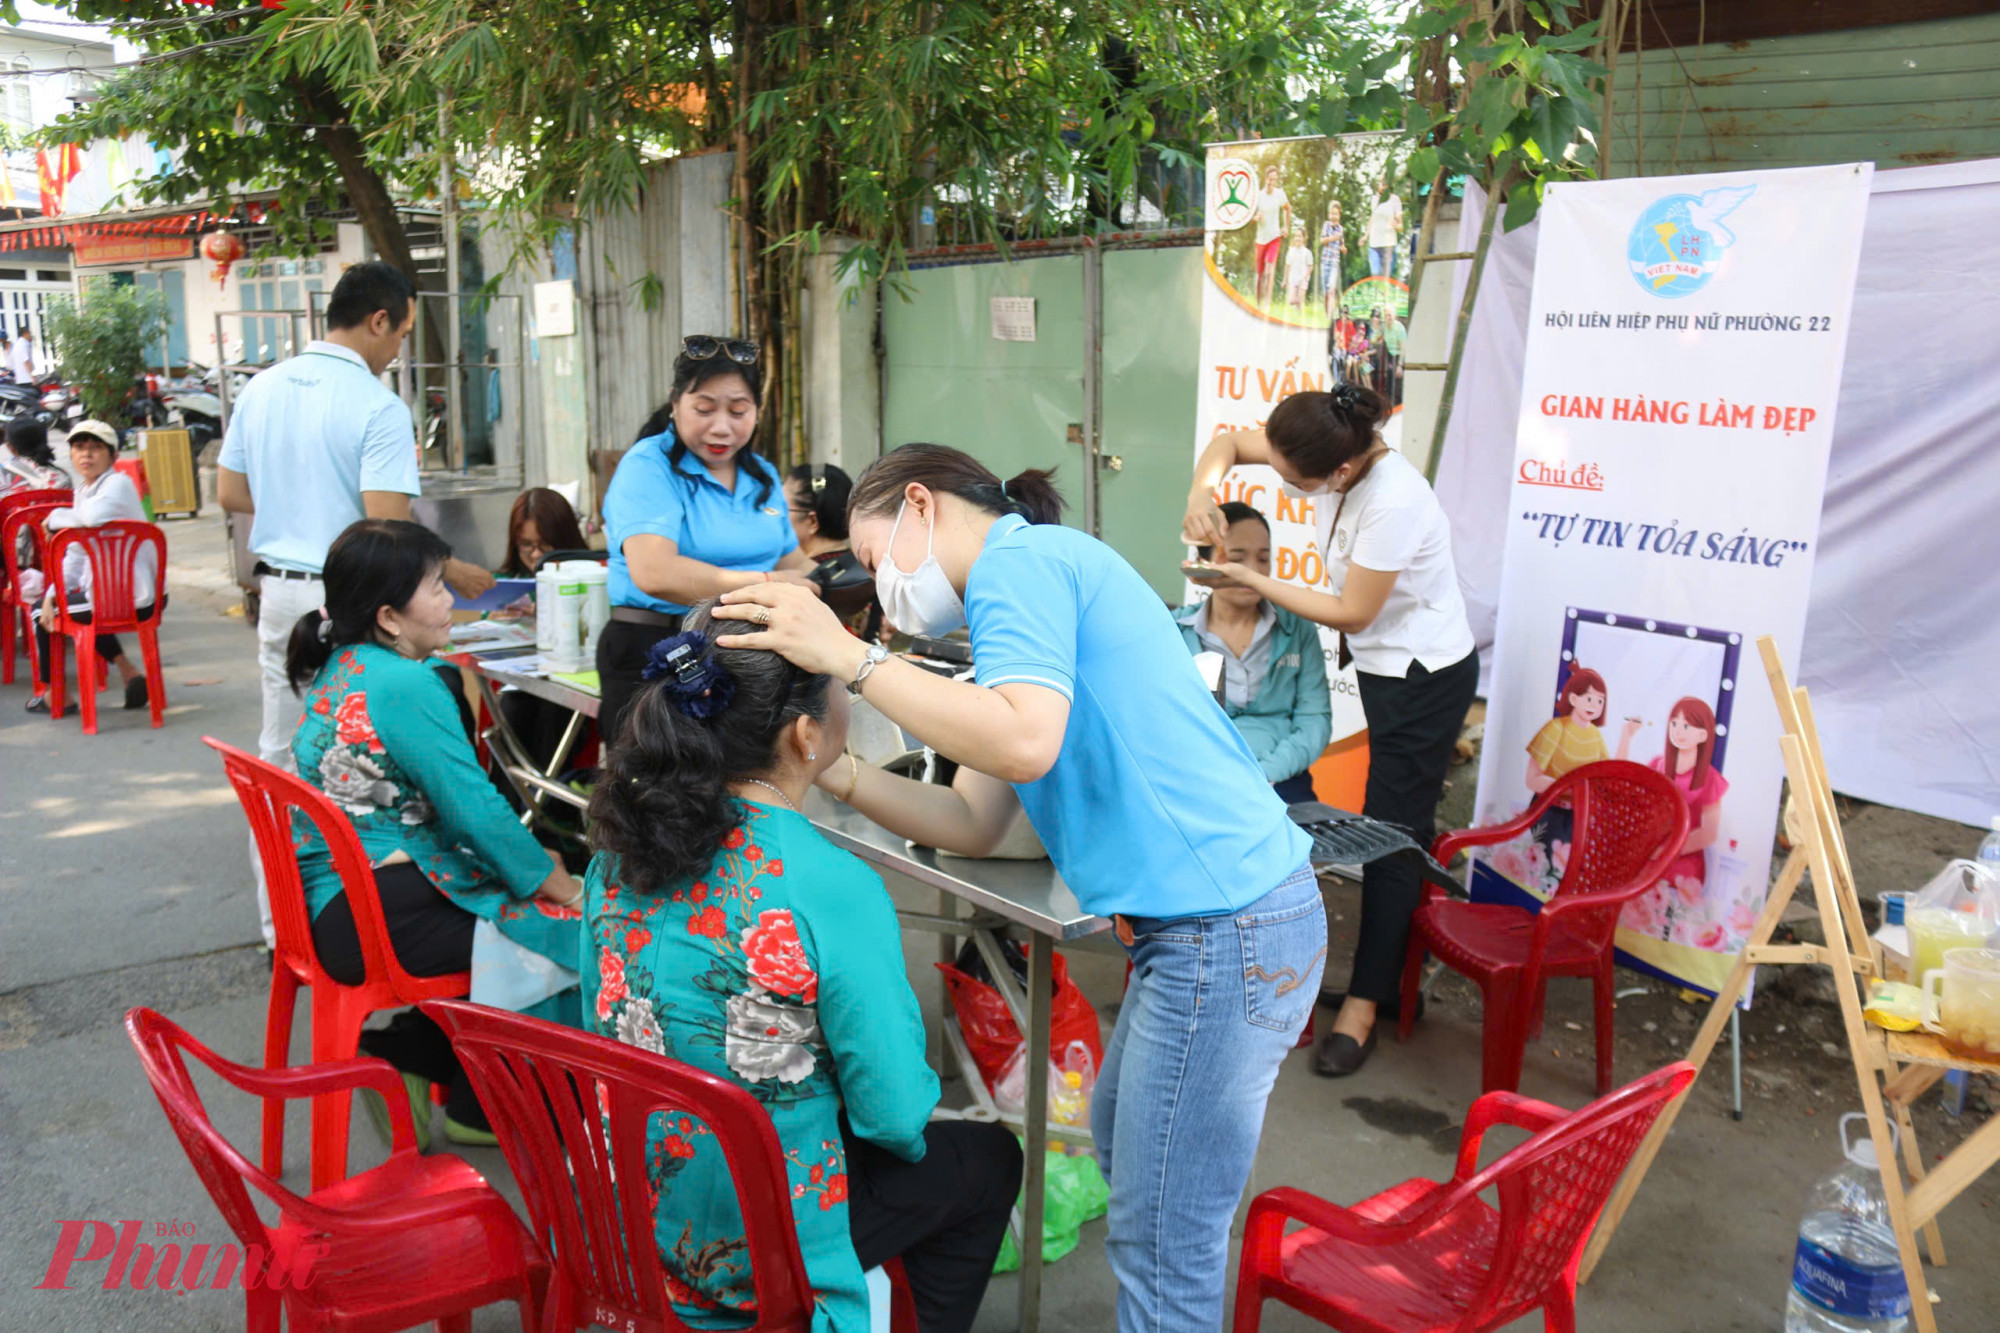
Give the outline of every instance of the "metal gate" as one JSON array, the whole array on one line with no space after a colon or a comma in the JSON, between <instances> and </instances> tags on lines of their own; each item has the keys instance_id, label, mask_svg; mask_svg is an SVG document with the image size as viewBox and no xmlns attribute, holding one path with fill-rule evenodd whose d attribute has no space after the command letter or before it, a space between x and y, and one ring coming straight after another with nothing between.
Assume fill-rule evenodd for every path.
<instances>
[{"instance_id":1,"label":"metal gate","mask_svg":"<svg viewBox=\"0 0 2000 1333\"><path fill-rule=\"evenodd\" d=\"M1181 595L1179 526L1193 461L1202 255L1198 230L1017 244L1005 260L990 247L965 247L918 257L900 285L886 285L882 296L883 446L925 440L962 447L1004 478L1026 468L1052 468L1072 507L1064 521L1101 537L1126 557L1166 599ZM994 298L1028 298L1034 302L1032 342L995 337Z\"/></svg>"}]
</instances>

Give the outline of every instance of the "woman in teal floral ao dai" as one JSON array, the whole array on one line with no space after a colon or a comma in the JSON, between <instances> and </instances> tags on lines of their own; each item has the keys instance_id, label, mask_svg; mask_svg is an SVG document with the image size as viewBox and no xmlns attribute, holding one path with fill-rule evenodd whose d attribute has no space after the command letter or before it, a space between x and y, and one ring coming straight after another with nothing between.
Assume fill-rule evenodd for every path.
<instances>
[{"instance_id":1,"label":"woman in teal floral ao dai","mask_svg":"<svg viewBox=\"0 0 2000 1333\"><path fill-rule=\"evenodd\" d=\"M457 702L429 659L448 642L453 598L442 577L450 549L439 537L413 522L365 518L346 529L331 545L324 569L327 606L302 616L289 641L288 674L305 707L291 746L298 772L345 813L361 838L396 956L413 976L445 975L470 969L476 923L483 918L520 951L574 967L580 945L580 885L520 823L482 771L461 722ZM495 1142L443 1032L419 1011L407 1009L386 1028L364 1031L361 1048L404 1071L421 1137L429 1115L428 1084L448 1085L445 1130L454 1143ZM358 984L364 969L353 915L322 838L300 819L293 832L318 959L334 980ZM577 989L573 984L527 1011L538 1017L577 1023ZM379 1099L361 1103L386 1125Z\"/></svg>"},{"instance_id":2,"label":"woman in teal floral ao dai","mask_svg":"<svg viewBox=\"0 0 2000 1333\"><path fill-rule=\"evenodd\" d=\"M847 693L765 651L717 651L707 636L708 604L691 611L687 630L656 644L590 807L597 848L585 882L584 1021L595 1030L741 1084L767 1108L785 1154L799 1241L816 1298L815 1331L865 1333L871 1322L864 1271L900 1255L925 1333L964 1333L976 1314L1020 1184L1020 1147L1003 1126L929 1119L939 1095L891 901L875 872L830 844L796 811L817 776L844 753ZM735 1195L711 1131L693 1118L657 1115L649 1129L648 1158L659 1251L677 1313L696 1327L740 1326L754 1309L754 1290Z\"/></svg>"}]
</instances>

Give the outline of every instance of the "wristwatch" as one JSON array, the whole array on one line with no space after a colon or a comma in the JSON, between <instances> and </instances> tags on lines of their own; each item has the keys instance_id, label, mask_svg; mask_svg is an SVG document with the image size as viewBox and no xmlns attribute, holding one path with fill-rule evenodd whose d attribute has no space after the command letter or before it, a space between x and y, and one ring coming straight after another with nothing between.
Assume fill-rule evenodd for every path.
<instances>
[{"instance_id":1,"label":"wristwatch","mask_svg":"<svg viewBox=\"0 0 2000 1333\"><path fill-rule=\"evenodd\" d=\"M889 658L890 651L878 643L869 645L864 660L858 668L851 683L852 687L857 690L879 664Z\"/></svg>"}]
</instances>

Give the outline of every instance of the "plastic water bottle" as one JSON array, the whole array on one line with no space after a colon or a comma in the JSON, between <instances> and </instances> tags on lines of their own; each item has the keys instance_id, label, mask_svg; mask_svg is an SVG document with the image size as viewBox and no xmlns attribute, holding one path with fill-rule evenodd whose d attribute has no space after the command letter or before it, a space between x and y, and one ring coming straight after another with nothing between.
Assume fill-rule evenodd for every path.
<instances>
[{"instance_id":1,"label":"plastic water bottle","mask_svg":"<svg viewBox=\"0 0 2000 1333\"><path fill-rule=\"evenodd\" d=\"M1993 815L1990 822L1992 831L1985 836L1978 850L1977 859L1985 868L2000 872L2000 815Z\"/></svg>"},{"instance_id":2,"label":"plastic water bottle","mask_svg":"<svg viewBox=\"0 0 2000 1333\"><path fill-rule=\"evenodd\" d=\"M1876 1150L1862 1113L1842 1116L1840 1130L1847 1163L1814 1187L1798 1236L1792 1283L1786 1308L1785 1333L1906 1333L1910 1326L1911 1299L1884 1196ZM1850 1122L1862 1122L1860 1140L1849 1142Z\"/></svg>"}]
</instances>

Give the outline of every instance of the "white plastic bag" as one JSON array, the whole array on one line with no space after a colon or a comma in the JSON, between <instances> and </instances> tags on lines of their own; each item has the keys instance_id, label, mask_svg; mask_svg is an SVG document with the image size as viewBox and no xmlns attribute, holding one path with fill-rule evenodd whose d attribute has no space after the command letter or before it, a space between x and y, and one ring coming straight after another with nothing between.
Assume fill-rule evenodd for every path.
<instances>
[{"instance_id":1,"label":"white plastic bag","mask_svg":"<svg viewBox=\"0 0 2000 1333\"><path fill-rule=\"evenodd\" d=\"M579 974L506 937L491 921L481 918L475 924L471 966L470 998L473 1002L519 1013L579 983Z\"/></svg>"},{"instance_id":2,"label":"white plastic bag","mask_svg":"<svg viewBox=\"0 0 2000 1333\"><path fill-rule=\"evenodd\" d=\"M1056 1122L1081 1127L1088 1126L1090 1105L1096 1077L1095 1061L1088 1047L1082 1041L1070 1041L1061 1062L1049 1062L1047 1096L1049 1117ZM1025 1042L1009 1060L993 1090L995 1104L1005 1113L1020 1113L1025 1103Z\"/></svg>"}]
</instances>

